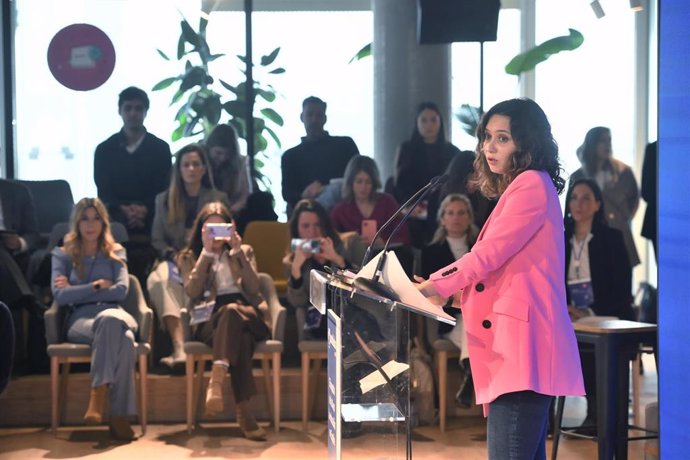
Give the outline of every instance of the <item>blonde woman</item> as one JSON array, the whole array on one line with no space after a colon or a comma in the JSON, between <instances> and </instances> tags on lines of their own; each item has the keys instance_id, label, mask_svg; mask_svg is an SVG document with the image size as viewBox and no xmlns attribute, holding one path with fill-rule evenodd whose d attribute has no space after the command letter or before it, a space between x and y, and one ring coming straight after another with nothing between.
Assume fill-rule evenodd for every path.
<instances>
[{"instance_id":1,"label":"blonde woman","mask_svg":"<svg viewBox=\"0 0 690 460\"><path fill-rule=\"evenodd\" d=\"M442 201L437 214L438 226L431 243L422 249L421 257L422 277L427 278L433 273L459 259L469 252L476 241L479 231L474 224L474 212L469 198L461 194L449 194ZM467 339L462 316L460 315L459 302L454 302L453 296L441 301L446 303L443 310L455 317L457 321L454 327L439 322L439 335L448 339L460 349L460 361L463 372L461 376L460 383L455 399L457 404L463 407L470 407L474 391L467 347Z\"/></svg>"},{"instance_id":2,"label":"blonde woman","mask_svg":"<svg viewBox=\"0 0 690 460\"><path fill-rule=\"evenodd\" d=\"M136 321L119 304L125 299L129 286L129 279L125 251L111 236L109 218L106 208L98 198L83 198L74 206L70 224L70 230L64 238L64 245L52 251L52 290L55 300L61 308L66 309L66 335L70 342L90 344L92 348L91 369L92 388L87 411L84 417L86 424L98 424L102 422L106 398L110 407L110 433L116 439L133 440L134 436L129 419L136 411L135 382L134 378Z\"/></svg>"}]
</instances>

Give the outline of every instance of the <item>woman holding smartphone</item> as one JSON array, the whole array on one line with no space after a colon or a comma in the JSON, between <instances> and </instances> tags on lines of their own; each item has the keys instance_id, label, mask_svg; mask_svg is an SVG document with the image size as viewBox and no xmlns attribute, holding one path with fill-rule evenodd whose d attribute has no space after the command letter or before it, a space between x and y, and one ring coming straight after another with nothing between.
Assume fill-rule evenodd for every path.
<instances>
[{"instance_id":1,"label":"woman holding smartphone","mask_svg":"<svg viewBox=\"0 0 690 460\"><path fill-rule=\"evenodd\" d=\"M202 300L213 306L209 320L198 325L194 333L197 338L213 348L213 363L205 401L206 415L213 416L223 412L225 379L229 371L231 375L231 385L236 405L237 419L244 437L253 440L265 440L266 434L264 429L258 425L250 409L249 400L257 392L252 372L252 358L256 342L269 338L271 320L269 310L259 291L259 281L252 247L242 244L239 233L227 229L232 222L232 214L222 202L212 202L202 208L195 222L189 244L179 257L179 263L185 290L192 301L190 305L198 305ZM230 232L220 236L209 228L213 224L220 224L221 231Z\"/></svg>"},{"instance_id":2,"label":"woman holding smartphone","mask_svg":"<svg viewBox=\"0 0 690 460\"><path fill-rule=\"evenodd\" d=\"M335 269L342 269L353 265L359 261L354 260L355 255L362 252L355 238L349 238L346 245L334 229L330 219L324 208L314 200L308 199L303 199L296 204L289 223L290 233L294 241L298 239L303 241L294 245L294 249L289 252L283 260L289 275L287 294L287 300L295 308L304 308L309 310L311 306L309 299L309 274L312 269L324 270L326 266ZM306 336L312 339L322 339L326 337L326 323L317 316L307 315ZM318 244L303 244L305 240L318 241Z\"/></svg>"},{"instance_id":3,"label":"woman holding smartphone","mask_svg":"<svg viewBox=\"0 0 690 460\"><path fill-rule=\"evenodd\" d=\"M562 215L558 195L564 188L556 143L546 116L540 107L531 99L512 99L497 104L484 115L477 131L478 140L474 179L485 196L499 199L470 252L455 262L435 272L418 286L422 294L448 297L462 291L461 304L477 404L484 404L484 412L488 417L487 438L489 459L544 459L549 407L555 395L584 395L584 389L577 343L566 305L565 272L565 255Z\"/></svg>"},{"instance_id":4,"label":"woman holding smartphone","mask_svg":"<svg viewBox=\"0 0 690 460\"><path fill-rule=\"evenodd\" d=\"M362 238L366 245L372 244L374 235L381 226L398 210L399 206L394 197L390 194L379 192L381 185L379 170L374 160L368 156L359 155L352 158L348 163L344 174L343 199L331 212L331 219L336 232L357 232ZM403 224L391 241L398 244L409 244L410 240L407 225ZM388 228L384 230L375 244L382 246L398 222L394 222Z\"/></svg>"}]
</instances>

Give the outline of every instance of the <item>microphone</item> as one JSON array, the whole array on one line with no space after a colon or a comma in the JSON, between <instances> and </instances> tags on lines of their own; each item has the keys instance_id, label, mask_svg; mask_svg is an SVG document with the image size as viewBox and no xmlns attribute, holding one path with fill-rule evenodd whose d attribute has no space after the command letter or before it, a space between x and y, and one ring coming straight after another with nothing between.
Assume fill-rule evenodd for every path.
<instances>
[{"instance_id":1,"label":"microphone","mask_svg":"<svg viewBox=\"0 0 690 460\"><path fill-rule=\"evenodd\" d=\"M390 288L379 281L386 259L386 255L391 239L406 221L411 213L431 190L444 183L448 180L448 175L444 174L433 178L404 203L381 227L375 234L371 244L367 248L362 262L362 266L366 265L370 258L371 251L376 240L384 229L388 227L401 213L411 203L413 203L402 218L391 232L383 247L381 256L378 262L372 279L362 278L358 278L354 280L355 286L362 289L395 301L399 301L400 297Z\"/></svg>"}]
</instances>

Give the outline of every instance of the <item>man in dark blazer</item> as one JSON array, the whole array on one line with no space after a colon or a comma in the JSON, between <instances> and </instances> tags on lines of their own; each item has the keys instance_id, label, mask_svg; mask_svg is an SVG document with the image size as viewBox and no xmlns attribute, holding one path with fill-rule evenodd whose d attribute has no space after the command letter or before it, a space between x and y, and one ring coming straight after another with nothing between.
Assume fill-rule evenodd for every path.
<instances>
[{"instance_id":1,"label":"man in dark blazer","mask_svg":"<svg viewBox=\"0 0 690 460\"><path fill-rule=\"evenodd\" d=\"M29 316L29 324L27 341L28 367L32 370L45 370L47 363L43 316L45 308L37 302L25 276L30 255L35 246L38 237L36 216L30 191L23 185L0 178L0 301L5 302L12 311L16 322L20 323L18 312L27 309ZM18 343L16 347L20 356L24 347Z\"/></svg>"}]
</instances>

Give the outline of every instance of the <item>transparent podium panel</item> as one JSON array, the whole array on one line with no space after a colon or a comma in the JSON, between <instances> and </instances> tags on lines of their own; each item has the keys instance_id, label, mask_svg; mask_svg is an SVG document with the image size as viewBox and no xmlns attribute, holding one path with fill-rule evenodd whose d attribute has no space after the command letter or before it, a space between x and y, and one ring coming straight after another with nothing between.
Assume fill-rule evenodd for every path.
<instances>
[{"instance_id":1,"label":"transparent podium panel","mask_svg":"<svg viewBox=\"0 0 690 460\"><path fill-rule=\"evenodd\" d=\"M324 289L312 293L312 303L328 307L328 347L329 459L374 458L365 456L369 452L385 452L384 456L379 455L375 458L385 459L411 459L410 395L408 347L410 313L396 303L369 293L360 293L346 282L342 282L326 275L317 273ZM312 285L320 280L313 275L311 281Z\"/></svg>"}]
</instances>

